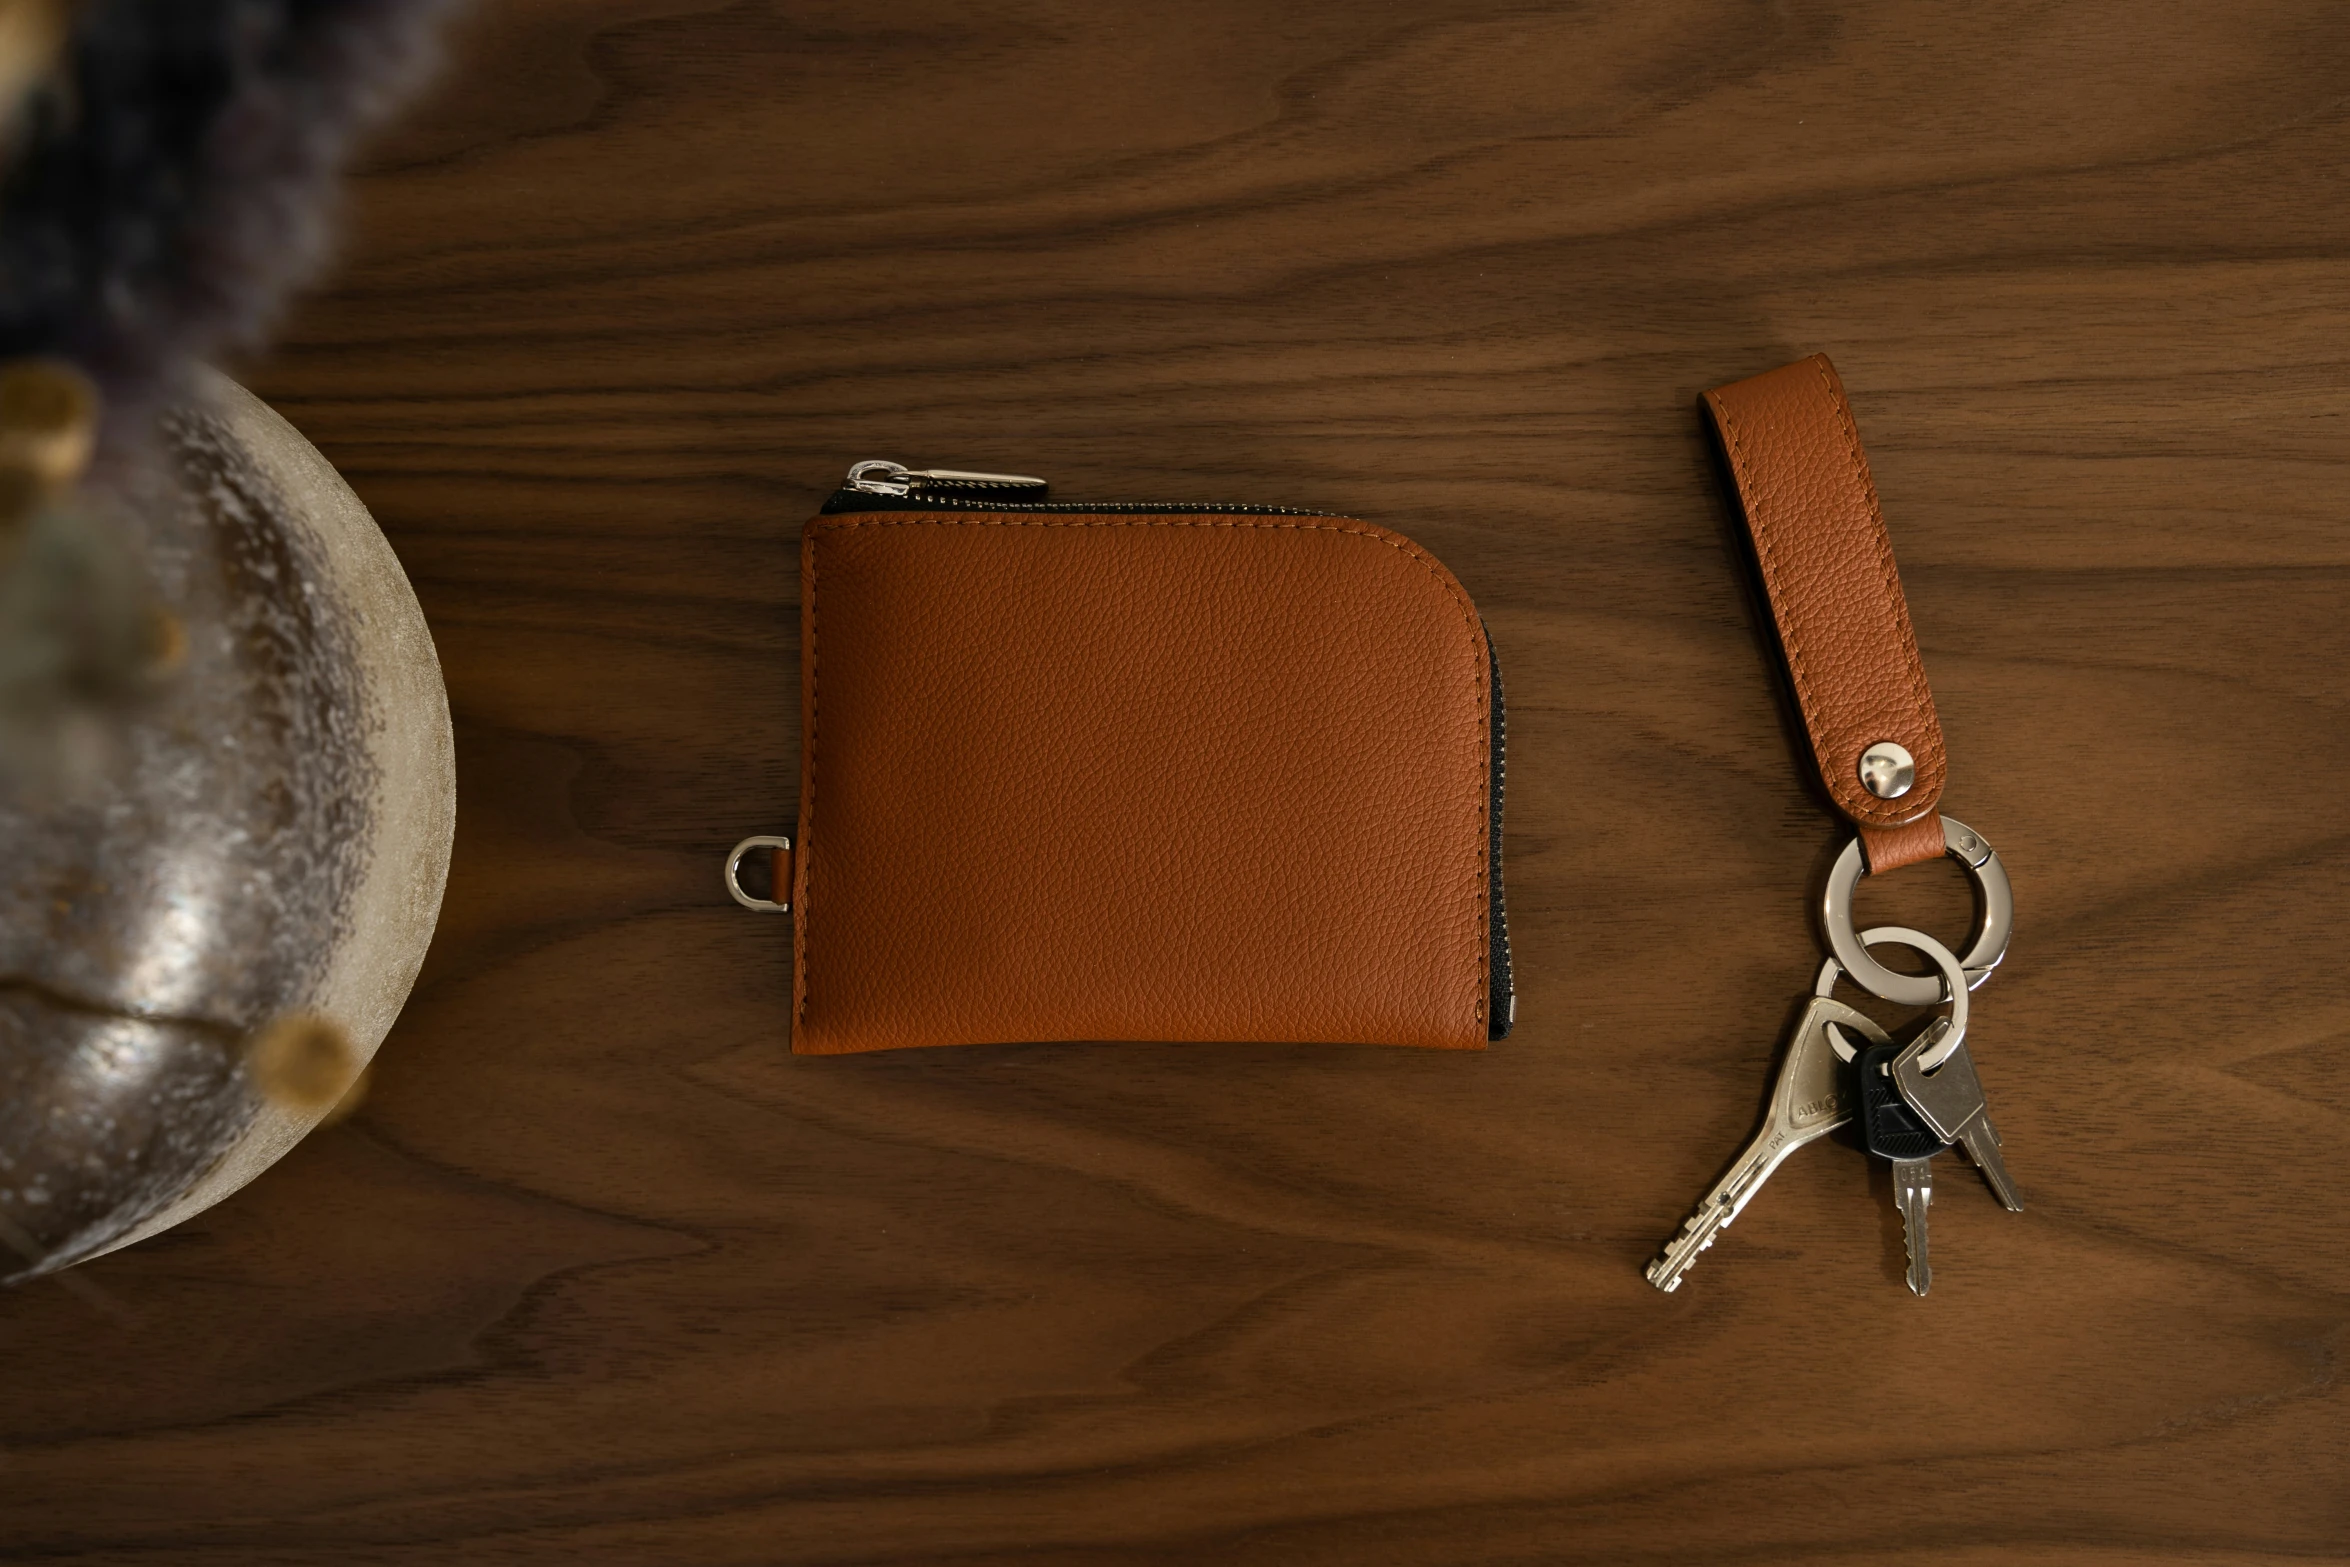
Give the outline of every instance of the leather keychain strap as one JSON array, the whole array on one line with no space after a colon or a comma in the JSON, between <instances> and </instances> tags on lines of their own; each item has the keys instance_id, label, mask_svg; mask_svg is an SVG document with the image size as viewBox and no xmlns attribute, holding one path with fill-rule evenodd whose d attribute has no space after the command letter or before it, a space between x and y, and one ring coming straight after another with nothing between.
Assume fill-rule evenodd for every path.
<instances>
[{"instance_id":1,"label":"leather keychain strap","mask_svg":"<svg viewBox=\"0 0 2350 1567\"><path fill-rule=\"evenodd\" d=\"M1945 845L1937 809L1947 773L1944 744L1877 497L1842 384L1824 354L1703 393L1733 477L1788 671L1831 802L1857 826L1873 874L1941 856ZM1904 784L1898 774L1899 753L1906 753L1913 776Z\"/></svg>"}]
</instances>

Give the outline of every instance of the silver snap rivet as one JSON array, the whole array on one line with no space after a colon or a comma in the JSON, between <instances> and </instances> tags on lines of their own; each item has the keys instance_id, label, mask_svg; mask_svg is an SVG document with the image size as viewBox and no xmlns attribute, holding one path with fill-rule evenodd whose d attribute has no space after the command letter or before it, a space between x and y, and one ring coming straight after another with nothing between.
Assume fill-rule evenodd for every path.
<instances>
[{"instance_id":1,"label":"silver snap rivet","mask_svg":"<svg viewBox=\"0 0 2350 1567\"><path fill-rule=\"evenodd\" d=\"M1872 795L1884 799L1896 799L1910 791L1915 779L1914 757L1906 748L1894 741L1880 741L1870 746L1861 756L1858 768L1859 778Z\"/></svg>"}]
</instances>

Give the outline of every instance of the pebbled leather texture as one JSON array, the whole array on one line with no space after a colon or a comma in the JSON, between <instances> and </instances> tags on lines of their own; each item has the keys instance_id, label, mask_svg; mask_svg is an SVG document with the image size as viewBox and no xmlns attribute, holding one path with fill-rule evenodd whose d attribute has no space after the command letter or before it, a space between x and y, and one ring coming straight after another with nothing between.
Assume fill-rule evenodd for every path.
<instances>
[{"instance_id":1,"label":"pebbled leather texture","mask_svg":"<svg viewBox=\"0 0 2350 1567\"><path fill-rule=\"evenodd\" d=\"M1946 848L1940 815L1929 815L1911 823L1891 828L1863 827L1859 829L1869 873L1873 875L1944 856Z\"/></svg>"},{"instance_id":2,"label":"pebbled leather texture","mask_svg":"<svg viewBox=\"0 0 2350 1567\"><path fill-rule=\"evenodd\" d=\"M1403 536L1349 518L923 511L821 515L807 524L802 545L803 757L795 891L794 1051L824 1055L910 1046L1051 1040L1352 1042L1478 1050L1487 1040L1489 660L1481 624L1467 595L1441 564Z\"/></svg>"},{"instance_id":3,"label":"pebbled leather texture","mask_svg":"<svg viewBox=\"0 0 2350 1567\"><path fill-rule=\"evenodd\" d=\"M1842 384L1825 355L1816 356L1703 394L1727 457L1796 696L1829 797L1868 839L1873 872L1942 854L1939 833L1887 831L1934 818L1947 774L1943 740L1878 501ZM1903 745L1915 759L1915 782L1907 794L1887 801L1870 794L1858 776L1859 759L1868 746L1887 739Z\"/></svg>"}]
</instances>

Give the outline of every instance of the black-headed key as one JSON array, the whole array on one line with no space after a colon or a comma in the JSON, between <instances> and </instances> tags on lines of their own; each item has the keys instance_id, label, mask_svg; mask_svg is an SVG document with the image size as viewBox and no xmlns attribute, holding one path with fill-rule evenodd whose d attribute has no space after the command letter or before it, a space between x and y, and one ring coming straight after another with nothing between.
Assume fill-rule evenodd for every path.
<instances>
[{"instance_id":1,"label":"black-headed key","mask_svg":"<svg viewBox=\"0 0 2350 1567\"><path fill-rule=\"evenodd\" d=\"M1913 1293L1922 1297L1929 1291L1931 1278L1928 1250L1928 1212L1932 1195L1931 1161L1950 1147L1906 1101L1891 1074L1891 1066L1902 1047L1881 1044L1861 1052L1856 1063L1856 1090L1865 1142L1870 1152L1891 1162L1896 1204L1902 1217L1908 1262L1907 1281Z\"/></svg>"}]
</instances>

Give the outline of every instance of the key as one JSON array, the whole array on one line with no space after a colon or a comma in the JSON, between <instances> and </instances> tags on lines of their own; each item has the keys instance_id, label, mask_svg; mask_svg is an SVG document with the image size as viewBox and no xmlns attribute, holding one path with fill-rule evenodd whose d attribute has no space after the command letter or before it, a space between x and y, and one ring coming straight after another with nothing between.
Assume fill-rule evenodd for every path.
<instances>
[{"instance_id":1,"label":"key","mask_svg":"<svg viewBox=\"0 0 2350 1567\"><path fill-rule=\"evenodd\" d=\"M1890 1065L1903 1048L1881 1043L1861 1053L1856 1067L1858 1107L1868 1151L1891 1162L1896 1206L1902 1218L1907 1259L1907 1283L1920 1298L1929 1292L1931 1280L1928 1240L1928 1212L1932 1196L1931 1160L1950 1147L1907 1102L1891 1075Z\"/></svg>"},{"instance_id":2,"label":"key","mask_svg":"<svg viewBox=\"0 0 2350 1567\"><path fill-rule=\"evenodd\" d=\"M2001 1157L2001 1139L1988 1114L1985 1096L1964 1041L1939 1067L1928 1073L1918 1065L1919 1059L1947 1029L1945 1021L1940 1020L1892 1059L1891 1077L1906 1104L1945 1142L1962 1146L1994 1194L2010 1211L2023 1211L2020 1195Z\"/></svg>"},{"instance_id":3,"label":"key","mask_svg":"<svg viewBox=\"0 0 2350 1567\"><path fill-rule=\"evenodd\" d=\"M1817 996L1807 1006L1779 1063L1763 1126L1646 1270L1646 1277L1658 1290L1672 1293L1695 1260L1739 1214L1772 1173L1796 1150L1849 1122L1853 1115L1849 1086L1828 1025L1835 1024L1856 1031L1881 1046L1890 1038L1872 1021L1848 1005Z\"/></svg>"}]
</instances>

